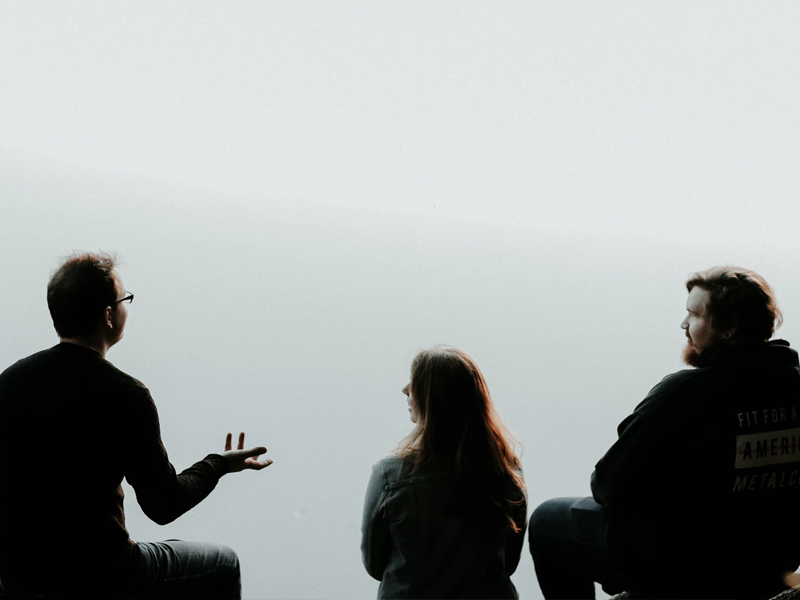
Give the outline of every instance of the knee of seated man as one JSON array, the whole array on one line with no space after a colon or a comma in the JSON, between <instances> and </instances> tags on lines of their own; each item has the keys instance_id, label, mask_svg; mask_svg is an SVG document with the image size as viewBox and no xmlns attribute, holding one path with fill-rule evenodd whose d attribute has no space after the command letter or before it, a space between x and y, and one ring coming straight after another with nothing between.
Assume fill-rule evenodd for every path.
<instances>
[{"instance_id":1,"label":"knee of seated man","mask_svg":"<svg viewBox=\"0 0 800 600\"><path fill-rule=\"evenodd\" d=\"M235 550L225 545L219 545L220 562L222 562L231 573L238 576L240 573L240 564L238 555Z\"/></svg>"},{"instance_id":2,"label":"knee of seated man","mask_svg":"<svg viewBox=\"0 0 800 600\"><path fill-rule=\"evenodd\" d=\"M568 518L570 509L578 499L569 497L570 498L556 498L544 501L533 511L529 521L529 539L532 546L536 539L542 537L561 537L565 526L565 522Z\"/></svg>"},{"instance_id":3,"label":"knee of seated man","mask_svg":"<svg viewBox=\"0 0 800 600\"><path fill-rule=\"evenodd\" d=\"M195 560L199 560L198 566L203 571L214 574L215 578L222 580L236 580L240 578L240 564L238 555L235 550L223 544L203 542L190 542L192 550L195 554Z\"/></svg>"}]
</instances>

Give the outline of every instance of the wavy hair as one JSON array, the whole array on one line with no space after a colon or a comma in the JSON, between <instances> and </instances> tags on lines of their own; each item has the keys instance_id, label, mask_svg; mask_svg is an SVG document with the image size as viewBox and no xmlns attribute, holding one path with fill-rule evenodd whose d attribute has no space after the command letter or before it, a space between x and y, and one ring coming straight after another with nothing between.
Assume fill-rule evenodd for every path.
<instances>
[{"instance_id":1,"label":"wavy hair","mask_svg":"<svg viewBox=\"0 0 800 600\"><path fill-rule=\"evenodd\" d=\"M753 271L733 266L719 266L692 274L685 284L689 292L695 287L700 287L709 291L708 309L712 317L712 326L720 332L736 327L732 340L762 342L768 340L782 323L782 315L777 305L773 291L763 277Z\"/></svg>"},{"instance_id":2,"label":"wavy hair","mask_svg":"<svg viewBox=\"0 0 800 600\"><path fill-rule=\"evenodd\" d=\"M521 504L524 492L524 484L519 473L520 461L514 450L515 442L506 429L495 408L483 375L471 357L459 349L448 347L438 347L418 353L413 361L411 369L411 392L418 414L416 428L394 449L398 455L413 461L413 471L424 465L436 465L452 469L456 484L466 502L478 508L500 510L505 515L509 527L515 532L519 530L512 515L516 507Z\"/></svg>"}]
</instances>

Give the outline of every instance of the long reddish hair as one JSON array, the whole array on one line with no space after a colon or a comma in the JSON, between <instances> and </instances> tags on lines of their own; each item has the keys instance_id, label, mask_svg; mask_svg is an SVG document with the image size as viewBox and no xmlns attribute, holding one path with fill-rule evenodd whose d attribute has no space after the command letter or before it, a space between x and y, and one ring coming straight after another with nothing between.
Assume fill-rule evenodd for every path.
<instances>
[{"instance_id":1,"label":"long reddish hair","mask_svg":"<svg viewBox=\"0 0 800 600\"><path fill-rule=\"evenodd\" d=\"M483 375L471 357L459 349L447 347L438 347L420 352L413 361L411 369L411 394L418 415L416 428L397 447L396 454L413 461L415 470L424 465L433 464L452 469L457 486L470 503L501 510L506 516L510 529L520 531L513 517L514 509L523 502L524 484L519 473L520 462L513 448L514 442L496 411Z\"/></svg>"}]
</instances>

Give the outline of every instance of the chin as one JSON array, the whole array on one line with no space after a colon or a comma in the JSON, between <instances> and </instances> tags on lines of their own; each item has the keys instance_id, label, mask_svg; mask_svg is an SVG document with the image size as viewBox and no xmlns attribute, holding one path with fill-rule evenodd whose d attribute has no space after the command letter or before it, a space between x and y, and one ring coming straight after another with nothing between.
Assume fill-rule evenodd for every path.
<instances>
[{"instance_id":1,"label":"chin","mask_svg":"<svg viewBox=\"0 0 800 600\"><path fill-rule=\"evenodd\" d=\"M685 364L694 367L698 367L699 365L700 352L696 349L694 345L689 341L683 351L682 358Z\"/></svg>"}]
</instances>

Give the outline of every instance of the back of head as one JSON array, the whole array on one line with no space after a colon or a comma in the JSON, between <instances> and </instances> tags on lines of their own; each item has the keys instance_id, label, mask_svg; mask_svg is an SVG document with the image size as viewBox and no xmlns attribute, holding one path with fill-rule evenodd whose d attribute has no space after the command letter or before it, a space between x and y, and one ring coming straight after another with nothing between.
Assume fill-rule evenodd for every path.
<instances>
[{"instance_id":1,"label":"back of head","mask_svg":"<svg viewBox=\"0 0 800 600\"><path fill-rule=\"evenodd\" d=\"M413 360L411 372L411 391L419 416L416 428L399 448L399 454L414 458L415 465L434 464L452 469L456 482L470 499L483 500L501 509L509 516L523 485L517 470L520 465L512 445L512 441L495 409L482 373L470 356L457 348L439 347L421 352ZM515 527L513 520L509 518L510 526Z\"/></svg>"},{"instance_id":2,"label":"back of head","mask_svg":"<svg viewBox=\"0 0 800 600\"><path fill-rule=\"evenodd\" d=\"M753 271L733 266L719 266L693 274L686 282L687 291L691 291L696 286L708 290L709 296L707 309L712 316L712 325L716 331L726 331L736 328L730 340L734 342L763 342L769 339L782 322L782 316L775 300L774 293L763 277Z\"/></svg>"},{"instance_id":3,"label":"back of head","mask_svg":"<svg viewBox=\"0 0 800 600\"><path fill-rule=\"evenodd\" d=\"M103 253L82 253L68 256L53 273L48 284L47 293L48 305L55 329L61 338L73 338L91 335L95 330L105 307L113 305L117 297L116 283L114 273L115 261L114 257Z\"/></svg>"}]
</instances>

